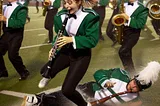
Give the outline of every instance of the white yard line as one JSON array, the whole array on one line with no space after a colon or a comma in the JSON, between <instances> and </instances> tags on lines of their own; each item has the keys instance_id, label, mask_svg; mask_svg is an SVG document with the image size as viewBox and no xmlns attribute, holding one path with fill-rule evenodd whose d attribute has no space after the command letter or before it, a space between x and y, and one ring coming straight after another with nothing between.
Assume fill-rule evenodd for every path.
<instances>
[{"instance_id":1,"label":"white yard line","mask_svg":"<svg viewBox=\"0 0 160 106\"><path fill-rule=\"evenodd\" d=\"M24 98L24 96L29 95L30 95L30 94L18 92L5 90L1 90L3 91L0 91L0 94L3 94L17 97L22 98Z\"/></svg>"},{"instance_id":2,"label":"white yard line","mask_svg":"<svg viewBox=\"0 0 160 106\"><path fill-rule=\"evenodd\" d=\"M25 32L28 31L34 31L41 30L45 30L45 28L36 28L34 29L28 29L24 30Z\"/></svg>"},{"instance_id":3,"label":"white yard line","mask_svg":"<svg viewBox=\"0 0 160 106\"><path fill-rule=\"evenodd\" d=\"M0 90L0 94L2 94L16 97L23 98L25 97L23 96L30 95L34 95L32 94L25 93L12 91L6 90L2 90L1 92ZM37 94L39 94L43 92L47 94L54 92L55 92L61 89L61 86L54 88L44 91L43 91Z\"/></svg>"},{"instance_id":4,"label":"white yard line","mask_svg":"<svg viewBox=\"0 0 160 106\"><path fill-rule=\"evenodd\" d=\"M46 34L38 34L38 36L46 36Z\"/></svg>"},{"instance_id":5,"label":"white yard line","mask_svg":"<svg viewBox=\"0 0 160 106\"><path fill-rule=\"evenodd\" d=\"M43 46L48 45L52 45L48 43L44 43L46 44L41 44L28 46L24 46L19 49L26 49L30 48Z\"/></svg>"}]
</instances>

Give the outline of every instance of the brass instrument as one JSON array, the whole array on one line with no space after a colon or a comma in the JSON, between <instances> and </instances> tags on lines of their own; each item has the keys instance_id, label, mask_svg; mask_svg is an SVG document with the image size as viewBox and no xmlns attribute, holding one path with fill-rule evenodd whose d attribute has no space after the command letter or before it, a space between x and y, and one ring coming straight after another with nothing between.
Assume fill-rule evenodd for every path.
<instances>
[{"instance_id":1,"label":"brass instrument","mask_svg":"<svg viewBox=\"0 0 160 106\"><path fill-rule=\"evenodd\" d=\"M126 18L120 13L124 13L124 7L125 9L124 4L124 0L121 0L121 3L119 9L119 14L117 14L114 16L113 16L112 20L112 24L116 26L116 30L115 28L117 42L120 44L122 44L123 38L123 33L122 29L123 31L123 26L122 25L126 22Z\"/></svg>"},{"instance_id":2,"label":"brass instrument","mask_svg":"<svg viewBox=\"0 0 160 106\"><path fill-rule=\"evenodd\" d=\"M149 17L153 19L160 19L160 0L150 0L146 5L146 6L149 10Z\"/></svg>"},{"instance_id":3,"label":"brass instrument","mask_svg":"<svg viewBox=\"0 0 160 106\"><path fill-rule=\"evenodd\" d=\"M122 15L120 14L122 13L124 13L124 7L125 9L124 4L124 0L121 0L120 8L118 9L120 10L119 13L121 13L116 15L112 18L112 23L116 26L120 26L124 24L126 21L125 17Z\"/></svg>"},{"instance_id":4,"label":"brass instrument","mask_svg":"<svg viewBox=\"0 0 160 106\"><path fill-rule=\"evenodd\" d=\"M3 0L1 0L0 3L0 14L3 14ZM2 21L0 21L0 37L2 34Z\"/></svg>"},{"instance_id":5,"label":"brass instrument","mask_svg":"<svg viewBox=\"0 0 160 106\"><path fill-rule=\"evenodd\" d=\"M117 6L117 0L110 0L108 4L108 8L109 6L112 10L113 9Z\"/></svg>"},{"instance_id":6,"label":"brass instrument","mask_svg":"<svg viewBox=\"0 0 160 106\"><path fill-rule=\"evenodd\" d=\"M51 4L50 0L44 0L43 4L45 5L43 6L50 6Z\"/></svg>"}]
</instances>

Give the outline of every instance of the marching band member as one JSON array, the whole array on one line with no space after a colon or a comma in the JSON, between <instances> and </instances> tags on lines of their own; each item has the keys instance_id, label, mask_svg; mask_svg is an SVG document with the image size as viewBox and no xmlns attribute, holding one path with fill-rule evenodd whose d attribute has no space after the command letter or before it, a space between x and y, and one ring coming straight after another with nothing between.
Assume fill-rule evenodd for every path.
<instances>
[{"instance_id":1,"label":"marching band member","mask_svg":"<svg viewBox=\"0 0 160 106\"><path fill-rule=\"evenodd\" d=\"M113 6L113 11L111 16L108 22L106 30L106 34L112 41L113 42L112 47L117 43L114 31L115 26L113 25L112 20L113 16L114 16L119 13L119 8L116 4L116 6Z\"/></svg>"},{"instance_id":2,"label":"marching band member","mask_svg":"<svg viewBox=\"0 0 160 106\"><path fill-rule=\"evenodd\" d=\"M129 76L128 72L122 69L118 68L111 69L107 70L104 70L102 69L95 72L94 77L97 83L93 84L93 88L95 91L95 93L94 98L98 100L99 100L106 97L108 94L108 96L111 95L121 92L125 91L129 91L124 94L116 96L117 97L112 98L104 103L106 106L111 105L115 106L115 104L119 106L120 104L128 102L127 106L141 106L142 103L140 101L134 102L134 105L128 105L133 102L130 101L134 101L139 98L139 92L144 90L148 88L156 81L157 81L160 70L160 65L158 62L154 61L150 62L149 62L147 66L141 71L131 79Z\"/></svg>"},{"instance_id":3,"label":"marching band member","mask_svg":"<svg viewBox=\"0 0 160 106\"><path fill-rule=\"evenodd\" d=\"M51 65L50 74L46 75L43 74L46 70L47 67L48 69L48 63L44 65L44 66L41 71L43 78L42 79L39 83L39 88L44 88L52 78L53 78L60 72L64 69L68 67L69 67L66 77L62 86L62 91L63 95L67 97L70 100L79 106L87 106L87 104L82 97L75 89L77 85L83 77L85 74L88 68L91 58L91 48L95 47L98 43L98 39L99 15L95 13L92 9L83 8L83 0L63 0L64 9L63 9L59 12L57 14L54 18L55 31L58 35L58 33L62 26L62 22L64 21L66 15L70 16L66 25L64 33L64 36L58 38L58 41L56 42L53 41L53 45L55 43L60 48L61 48L57 54L56 54L54 59ZM52 47L49 54L49 58L52 54L53 48ZM68 13L69 10L69 15Z\"/></svg>"},{"instance_id":4,"label":"marching band member","mask_svg":"<svg viewBox=\"0 0 160 106\"><path fill-rule=\"evenodd\" d=\"M124 12L126 13L122 13L122 14L126 20L126 23L124 23L123 32L123 39L122 44L119 50L119 56L121 60L125 70L129 71L130 72L134 72L135 69L134 64L132 58L132 48L135 46L139 39L141 30L144 26L146 23L148 15L148 8L144 7L142 3L137 0L128 0L128 2L124 3Z\"/></svg>"},{"instance_id":5,"label":"marching band member","mask_svg":"<svg viewBox=\"0 0 160 106\"><path fill-rule=\"evenodd\" d=\"M23 5L28 7L30 1L28 0L18 0L19 3L23 4ZM28 22L30 22L30 18L27 12L27 18Z\"/></svg>"},{"instance_id":6,"label":"marching band member","mask_svg":"<svg viewBox=\"0 0 160 106\"><path fill-rule=\"evenodd\" d=\"M117 6L117 4L116 4L114 8L113 9L112 15L111 16L109 20L107 25L106 34L112 41L113 42L112 47L114 47L117 42L115 34L115 25L113 25L112 20L113 16L114 16L119 13L119 6ZM143 0L137 0L142 3L143 3ZM117 3L118 3L121 1L119 0L117 0ZM115 0L109 0L113 2ZM127 1L129 0L124 0ZM112 33L111 34L111 32L112 32Z\"/></svg>"},{"instance_id":7,"label":"marching band member","mask_svg":"<svg viewBox=\"0 0 160 106\"><path fill-rule=\"evenodd\" d=\"M25 24L28 11L27 7L17 2L17 0L8 0L9 3L4 8L4 15L0 14L0 21L4 22L3 23L3 33L0 39L0 77L8 77L8 73L4 62L3 55L5 55L8 50L8 55L9 59L20 76L19 80L23 80L27 78L29 74L29 72L24 65L22 59L19 55L19 50L21 46L22 40L23 40L24 26Z\"/></svg>"},{"instance_id":8,"label":"marching band member","mask_svg":"<svg viewBox=\"0 0 160 106\"><path fill-rule=\"evenodd\" d=\"M105 16L106 12L105 8L106 10L106 5L108 4L108 0L99 0L98 4L97 5L93 7L93 11L94 10L100 15L100 19L99 32L99 40L104 40L104 38L102 34L102 27Z\"/></svg>"},{"instance_id":9,"label":"marching band member","mask_svg":"<svg viewBox=\"0 0 160 106\"><path fill-rule=\"evenodd\" d=\"M45 20L45 25L44 25L46 30L48 30L48 35L49 39L48 43L51 43L53 39L53 30L54 20L53 22L54 16L55 16L57 12L59 7L60 7L61 3L61 0L49 0L44 2L44 7L45 5L47 9L46 12L47 12ZM45 2L48 2L48 4L45 4Z\"/></svg>"}]
</instances>

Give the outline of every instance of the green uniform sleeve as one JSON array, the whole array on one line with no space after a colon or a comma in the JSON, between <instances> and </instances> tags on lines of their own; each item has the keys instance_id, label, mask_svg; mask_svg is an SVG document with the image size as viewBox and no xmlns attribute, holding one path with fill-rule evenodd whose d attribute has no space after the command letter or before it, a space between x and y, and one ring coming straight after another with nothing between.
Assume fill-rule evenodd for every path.
<instances>
[{"instance_id":1,"label":"green uniform sleeve","mask_svg":"<svg viewBox=\"0 0 160 106\"><path fill-rule=\"evenodd\" d=\"M139 29L140 27L141 29L145 26L147 19L149 10L147 9L149 8L144 8L140 10L138 11L140 12L136 13L138 14L133 17L131 15L131 19L129 27L130 25L130 27Z\"/></svg>"},{"instance_id":2,"label":"green uniform sleeve","mask_svg":"<svg viewBox=\"0 0 160 106\"><path fill-rule=\"evenodd\" d=\"M104 6L108 5L108 4L110 0L100 0L99 2L100 6Z\"/></svg>"},{"instance_id":3,"label":"green uniform sleeve","mask_svg":"<svg viewBox=\"0 0 160 106\"><path fill-rule=\"evenodd\" d=\"M23 5L27 7L29 4L29 0L25 0L24 4Z\"/></svg>"},{"instance_id":4,"label":"green uniform sleeve","mask_svg":"<svg viewBox=\"0 0 160 106\"><path fill-rule=\"evenodd\" d=\"M94 79L95 79L97 83L101 84L106 80L110 79L113 71L115 70L113 69L105 70L103 69L99 69L101 70L97 70L94 74Z\"/></svg>"},{"instance_id":5,"label":"green uniform sleeve","mask_svg":"<svg viewBox=\"0 0 160 106\"><path fill-rule=\"evenodd\" d=\"M79 49L92 48L96 46L98 42L99 36L98 37L99 33L99 15L93 16L93 14L89 14L89 15L85 17L87 21L86 20L86 25L84 29L85 34L83 35L76 35L75 38L76 44L76 48Z\"/></svg>"},{"instance_id":6,"label":"green uniform sleeve","mask_svg":"<svg viewBox=\"0 0 160 106\"><path fill-rule=\"evenodd\" d=\"M26 7L23 7L18 10L17 11L14 15L17 15L13 17L11 17L9 18L8 23L8 27L15 28L20 28L24 27L25 23L26 23L27 11L28 11Z\"/></svg>"},{"instance_id":7,"label":"green uniform sleeve","mask_svg":"<svg viewBox=\"0 0 160 106\"><path fill-rule=\"evenodd\" d=\"M58 8L60 8L61 4L61 0L55 0L54 4L53 2L53 7Z\"/></svg>"}]
</instances>

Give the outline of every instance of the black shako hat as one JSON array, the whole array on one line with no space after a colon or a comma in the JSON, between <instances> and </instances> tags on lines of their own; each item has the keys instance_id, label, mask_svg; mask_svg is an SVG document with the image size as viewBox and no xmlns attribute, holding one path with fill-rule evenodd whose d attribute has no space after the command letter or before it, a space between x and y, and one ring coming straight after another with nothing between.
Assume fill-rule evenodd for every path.
<instances>
[{"instance_id":1,"label":"black shako hat","mask_svg":"<svg viewBox=\"0 0 160 106\"><path fill-rule=\"evenodd\" d=\"M157 81L160 70L160 64L158 62L154 61L151 62L150 61L146 67L145 66L143 70L139 72L139 74L133 77L135 78L132 79L136 79L135 80L140 90L141 91L142 91L148 88L156 81Z\"/></svg>"}]
</instances>

